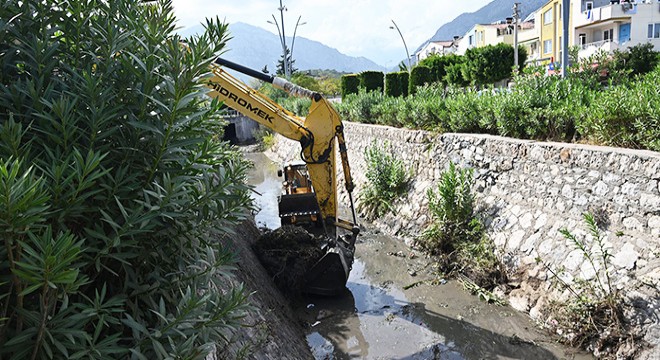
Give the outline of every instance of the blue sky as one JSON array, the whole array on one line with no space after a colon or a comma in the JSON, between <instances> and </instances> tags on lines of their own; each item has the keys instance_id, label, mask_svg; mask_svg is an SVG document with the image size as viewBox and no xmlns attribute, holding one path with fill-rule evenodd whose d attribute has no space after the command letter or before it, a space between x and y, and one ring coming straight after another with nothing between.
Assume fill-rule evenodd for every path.
<instances>
[{"instance_id":1,"label":"blue sky","mask_svg":"<svg viewBox=\"0 0 660 360\"><path fill-rule=\"evenodd\" d=\"M405 50L399 34L389 28L393 19L400 28L411 54L423 42L433 35L439 27L464 12L474 12L492 0L490 0L322 0L283 0L284 6L288 9L285 13L285 30L287 37L292 35L298 17L302 16L301 22L307 23L297 29L297 35L321 42L351 56L364 56L384 66L392 67L405 58ZM220 16L229 23L243 22L277 33L275 26L267 23L275 13L279 23L279 0L173 0L179 24L183 28L199 24L206 17Z\"/></svg>"}]
</instances>

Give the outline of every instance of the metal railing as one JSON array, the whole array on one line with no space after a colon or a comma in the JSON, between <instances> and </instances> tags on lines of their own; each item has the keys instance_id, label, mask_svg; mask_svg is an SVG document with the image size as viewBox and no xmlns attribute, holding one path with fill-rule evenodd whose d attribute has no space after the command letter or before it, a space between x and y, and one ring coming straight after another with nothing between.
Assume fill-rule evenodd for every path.
<instances>
[{"instance_id":1,"label":"metal railing","mask_svg":"<svg viewBox=\"0 0 660 360\"><path fill-rule=\"evenodd\" d=\"M583 44L580 45L581 50L585 50L591 47L601 48L602 47L606 44L611 43L614 47L615 48L619 46L618 41L611 39L607 40L603 40L589 43ZM612 47L609 48L612 49Z\"/></svg>"}]
</instances>

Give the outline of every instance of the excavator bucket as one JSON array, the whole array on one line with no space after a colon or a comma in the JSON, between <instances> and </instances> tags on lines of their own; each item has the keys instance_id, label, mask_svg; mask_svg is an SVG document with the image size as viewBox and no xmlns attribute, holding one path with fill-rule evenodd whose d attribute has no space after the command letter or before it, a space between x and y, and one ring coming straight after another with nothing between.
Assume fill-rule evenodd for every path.
<instances>
[{"instance_id":1,"label":"excavator bucket","mask_svg":"<svg viewBox=\"0 0 660 360\"><path fill-rule=\"evenodd\" d=\"M303 291L310 294L327 296L331 296L341 294L345 289L354 258L354 250L344 245L342 241L334 246L328 247L325 254L310 270L306 276Z\"/></svg>"}]
</instances>

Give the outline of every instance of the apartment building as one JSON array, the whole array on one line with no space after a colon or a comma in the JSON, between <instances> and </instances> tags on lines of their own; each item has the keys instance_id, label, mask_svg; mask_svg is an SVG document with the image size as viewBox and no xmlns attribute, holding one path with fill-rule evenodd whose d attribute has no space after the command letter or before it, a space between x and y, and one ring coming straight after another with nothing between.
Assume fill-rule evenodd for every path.
<instances>
[{"instance_id":1,"label":"apartment building","mask_svg":"<svg viewBox=\"0 0 660 360\"><path fill-rule=\"evenodd\" d=\"M647 42L653 44L656 51L660 50L660 3L656 0L636 1L578 0L579 7L572 13L574 26L573 35L575 40L572 44L580 46L579 58L584 58L592 55L599 51L611 52L615 50L623 50L630 47Z\"/></svg>"},{"instance_id":2,"label":"apartment building","mask_svg":"<svg viewBox=\"0 0 660 360\"><path fill-rule=\"evenodd\" d=\"M453 40L439 41L430 41L421 48L415 55L416 64L434 54L443 55L449 54L456 53L458 46L459 41L460 43L460 37L456 36Z\"/></svg>"}]
</instances>

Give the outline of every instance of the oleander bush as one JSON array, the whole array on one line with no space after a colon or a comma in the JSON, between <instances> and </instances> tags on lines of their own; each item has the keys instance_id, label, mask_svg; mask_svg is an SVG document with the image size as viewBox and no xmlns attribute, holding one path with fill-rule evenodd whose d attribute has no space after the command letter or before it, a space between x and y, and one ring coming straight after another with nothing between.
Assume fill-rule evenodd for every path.
<instances>
[{"instance_id":1,"label":"oleander bush","mask_svg":"<svg viewBox=\"0 0 660 360\"><path fill-rule=\"evenodd\" d=\"M592 57L581 61L572 68L568 79L541 75L544 69L530 67L522 73L514 75L514 86L508 89L485 87L480 88L448 86L438 82L416 88L417 92L410 96L398 98L360 93L347 98L337 106L345 120L443 132L486 133L526 139L587 142L596 144L648 149L660 151L660 73L659 67L645 74L636 74L632 69L625 69L616 64L617 59L601 54L597 54ZM453 70L465 64L453 64L447 70L449 79ZM411 84L416 81L419 70L413 70Z\"/></svg>"},{"instance_id":2,"label":"oleander bush","mask_svg":"<svg viewBox=\"0 0 660 360\"><path fill-rule=\"evenodd\" d=\"M198 81L208 74L208 65L224 48L228 37L227 26L216 19L207 21L205 33L188 39L186 48L175 31L176 25L171 0L150 2L81 0L73 2L24 0L0 2L0 264L0 359L115 359L203 359L216 346L225 346L247 310L247 294L231 280L233 254L217 240L246 217L251 207L248 190L244 182L247 166L236 151L220 141L223 123L219 116L221 104L206 97L206 88Z\"/></svg>"}]
</instances>

